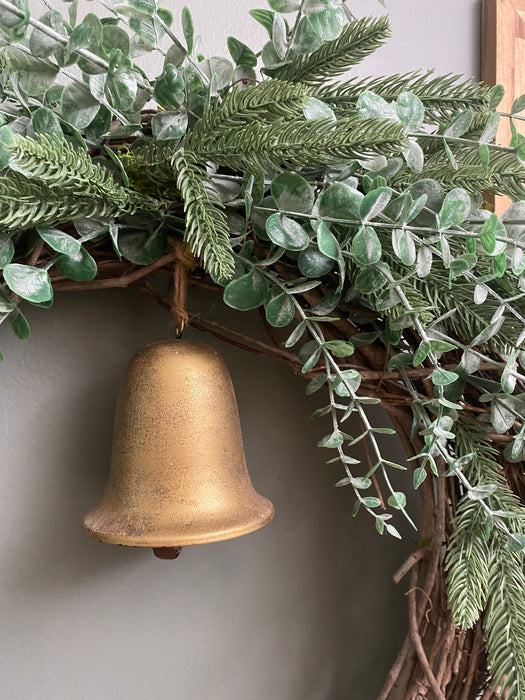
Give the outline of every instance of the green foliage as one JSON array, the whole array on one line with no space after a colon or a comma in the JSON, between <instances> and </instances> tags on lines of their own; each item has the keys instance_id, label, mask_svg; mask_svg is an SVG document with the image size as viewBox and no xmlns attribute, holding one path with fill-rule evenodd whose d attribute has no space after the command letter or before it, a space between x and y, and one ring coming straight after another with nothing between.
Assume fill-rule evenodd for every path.
<instances>
[{"instance_id":1,"label":"green foliage","mask_svg":"<svg viewBox=\"0 0 525 700\"><path fill-rule=\"evenodd\" d=\"M224 302L236 310L261 309L269 325L282 330L287 359L309 378L306 394L327 393L312 417L330 421L319 442L339 471L336 484L353 492L355 516L362 509L373 519L377 533L400 537L394 518L411 519L406 491L391 482L390 470L406 468L388 459L384 442L393 429L374 425L368 412L393 386L397 400L411 402L414 443L422 445L407 483L416 487L444 472L455 479L459 496L456 525L447 554L448 592L454 622L468 628L483 614L491 674L513 700L525 693L524 510L499 468L500 452L487 444L487 436L506 440L505 458L513 463L525 461L525 139L513 125L525 103L522 96L512 105L510 145L493 144L503 114L495 111L504 89L422 72L338 82L337 78L381 45L391 32L386 17L355 19L341 0L271 0L269 8L250 11L269 35L260 52L229 36L229 58L199 56L190 9L182 9L182 43L170 28L173 16L150 0L119 2L102 21L92 12L77 22L75 2L66 14L49 9L36 21L21 2L6 0L0 14L2 32L0 94L0 322L8 318L17 337L27 338L30 329L18 306L20 299L42 307L51 306L55 279L65 276L79 285L96 277L103 254L137 266L160 265L173 236L182 238L216 284L224 286ZM159 76L147 76L133 61L166 40L164 66ZM508 195L514 202L504 215L491 214L483 200L486 192ZM387 357L373 383L359 368L363 357ZM367 464L361 464L352 454L361 441L367 446ZM340 329L351 327L354 336L343 338ZM259 81L259 68L270 78Z\"/></svg>"},{"instance_id":2,"label":"green foliage","mask_svg":"<svg viewBox=\"0 0 525 700\"><path fill-rule=\"evenodd\" d=\"M344 28L338 38L323 43L318 49L307 55L301 55L281 67L275 68L266 68L265 72L275 78L315 86L322 85L326 80L342 74L352 66L360 62L384 43L390 35L390 27L387 17L371 18L365 18L350 23Z\"/></svg>"},{"instance_id":3,"label":"green foliage","mask_svg":"<svg viewBox=\"0 0 525 700\"><path fill-rule=\"evenodd\" d=\"M525 649L522 642L525 631L525 601L522 594L525 584L523 551L512 551L515 537L518 542L525 531L525 510L509 487L496 460L497 451L488 446L479 427L459 422L456 429L456 455L467 462L462 469L470 485L458 506L457 528L453 536L447 556L448 582L448 598L451 605L454 622L464 628L472 627L477 621L481 612L487 610L484 620L484 630L488 640L487 651L495 682L510 693L510 697L520 697L525 688Z\"/></svg>"},{"instance_id":4,"label":"green foliage","mask_svg":"<svg viewBox=\"0 0 525 700\"><path fill-rule=\"evenodd\" d=\"M223 100L205 108L203 115L185 139L185 145L197 153L205 154L207 150L216 148L218 143L224 142L228 144L238 130L249 128L261 123L269 126L276 121L280 124L282 120L290 121L301 116L309 96L309 91L305 86L274 80L267 80L253 86L249 86L243 90L234 89L227 94Z\"/></svg>"},{"instance_id":5,"label":"green foliage","mask_svg":"<svg viewBox=\"0 0 525 700\"><path fill-rule=\"evenodd\" d=\"M228 131L228 136L213 141L209 135L197 140L194 136L186 142L200 158L208 158L212 161L235 170L251 169L266 170L272 168L315 168L321 160L327 165L337 165L355 158L366 158L374 153L380 154L401 152L406 143L402 125L374 119L361 119L357 116L351 116L334 123L330 120L312 120L308 121L292 120L288 122L281 120L268 123L261 121L249 124L240 124Z\"/></svg>"},{"instance_id":6,"label":"green foliage","mask_svg":"<svg viewBox=\"0 0 525 700\"><path fill-rule=\"evenodd\" d=\"M345 111L355 105L360 95L366 91L371 91L388 101L397 100L400 95L406 92L412 92L421 100L425 108L426 121L437 124L464 109L472 109L485 113L490 109L489 100L490 88L477 83L472 83L457 75L435 76L433 71L425 72L416 71L409 73L375 78L354 78L342 84L323 86L319 91L324 101L337 110Z\"/></svg>"},{"instance_id":7,"label":"green foliage","mask_svg":"<svg viewBox=\"0 0 525 700\"><path fill-rule=\"evenodd\" d=\"M186 224L184 236L185 241L194 255L201 258L207 270L217 279L229 279L233 273L234 265L229 238L229 230L223 208L218 200L210 189L206 187L207 179L205 170L196 163L191 152L179 148L173 155L171 163L176 177L177 187L183 200L186 217Z\"/></svg>"},{"instance_id":8,"label":"green foliage","mask_svg":"<svg viewBox=\"0 0 525 700\"><path fill-rule=\"evenodd\" d=\"M14 173L14 177L19 183L23 182L22 177L27 179L28 187L35 197L39 189L30 186L37 183L42 186L41 192L53 191L67 197L78 197L83 200L91 200L93 215L101 215L111 212L132 213L140 209L154 209L157 205L155 201L128 190L117 183L109 170L99 164L95 165L88 155L64 140L58 140L44 136L38 136L34 139L22 137L9 131L3 131L1 145L5 163ZM34 225L50 221L48 215L45 220L39 211L32 220ZM12 228L16 225L21 228L19 216L17 221L12 223L4 220L5 224ZM26 211L27 224L31 223L30 214ZM37 203L46 205L45 196ZM6 125L2 130L9 130ZM32 207L37 208L32 200ZM9 188L9 180L5 184Z\"/></svg>"}]
</instances>

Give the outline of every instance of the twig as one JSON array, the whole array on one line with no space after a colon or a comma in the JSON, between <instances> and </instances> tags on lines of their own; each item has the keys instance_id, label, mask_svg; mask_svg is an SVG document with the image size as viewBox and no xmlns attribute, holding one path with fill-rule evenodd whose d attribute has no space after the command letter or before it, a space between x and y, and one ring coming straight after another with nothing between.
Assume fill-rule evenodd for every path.
<instances>
[{"instance_id":1,"label":"twig","mask_svg":"<svg viewBox=\"0 0 525 700\"><path fill-rule=\"evenodd\" d=\"M421 548L412 553L402 565L395 573L393 576L393 581L398 584L417 562L427 555L428 551L426 547L425 548Z\"/></svg>"},{"instance_id":2,"label":"twig","mask_svg":"<svg viewBox=\"0 0 525 700\"><path fill-rule=\"evenodd\" d=\"M409 625L410 635L420 664L424 673L425 677L435 696L436 700L446 700L436 679L431 668L426 655L419 632L419 626L417 616L417 604L416 600L417 578L417 569L413 569L411 577L411 588L408 594L409 606Z\"/></svg>"},{"instance_id":3,"label":"twig","mask_svg":"<svg viewBox=\"0 0 525 700\"><path fill-rule=\"evenodd\" d=\"M387 700L396 683L397 680L406 662L407 657L411 650L413 645L410 635L407 635L400 652L393 665L377 698L377 700Z\"/></svg>"},{"instance_id":4,"label":"twig","mask_svg":"<svg viewBox=\"0 0 525 700\"><path fill-rule=\"evenodd\" d=\"M301 372L301 366L296 356L282 349L271 346L263 342L241 333L225 325L211 319L205 317L199 316L199 321L207 326L218 329L231 336L240 340L248 350L253 346L263 351L259 354L276 357L282 359L297 372ZM190 324L196 327L194 320Z\"/></svg>"},{"instance_id":5,"label":"twig","mask_svg":"<svg viewBox=\"0 0 525 700\"><path fill-rule=\"evenodd\" d=\"M97 290L115 288L125 288L162 267L174 261L177 255L175 251L171 251L150 265L141 268L117 278L108 278L98 279L88 282L77 282L61 279L57 280L52 278L53 288L57 291L78 291Z\"/></svg>"},{"instance_id":6,"label":"twig","mask_svg":"<svg viewBox=\"0 0 525 700\"><path fill-rule=\"evenodd\" d=\"M36 266L45 244L44 240L40 240L33 251L26 264L34 268Z\"/></svg>"},{"instance_id":7,"label":"twig","mask_svg":"<svg viewBox=\"0 0 525 700\"><path fill-rule=\"evenodd\" d=\"M470 691L474 678L478 663L478 656L483 646L483 640L480 623L478 623L470 657L468 671L465 679L463 691L461 696L461 700L469 700Z\"/></svg>"}]
</instances>

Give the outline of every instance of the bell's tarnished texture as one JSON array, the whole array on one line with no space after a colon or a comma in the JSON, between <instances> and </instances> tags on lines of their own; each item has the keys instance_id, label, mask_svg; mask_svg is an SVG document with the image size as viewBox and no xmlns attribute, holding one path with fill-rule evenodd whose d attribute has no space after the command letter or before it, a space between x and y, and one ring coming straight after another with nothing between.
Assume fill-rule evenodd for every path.
<instances>
[{"instance_id":1,"label":"bell's tarnished texture","mask_svg":"<svg viewBox=\"0 0 525 700\"><path fill-rule=\"evenodd\" d=\"M231 380L224 361L214 349L204 343L174 340L150 344L137 353L128 367L121 389L117 410L111 468L105 494L100 504L85 517L84 525L89 534L106 543L157 548L180 547L229 539L257 530L273 518L273 505L253 489L246 467L237 406Z\"/></svg>"}]
</instances>

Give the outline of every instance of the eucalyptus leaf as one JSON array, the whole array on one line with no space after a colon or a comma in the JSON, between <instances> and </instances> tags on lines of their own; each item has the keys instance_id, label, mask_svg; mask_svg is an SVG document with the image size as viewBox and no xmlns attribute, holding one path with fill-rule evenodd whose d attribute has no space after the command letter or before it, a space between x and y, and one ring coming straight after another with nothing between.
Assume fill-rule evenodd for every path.
<instances>
[{"instance_id":1,"label":"eucalyptus leaf","mask_svg":"<svg viewBox=\"0 0 525 700\"><path fill-rule=\"evenodd\" d=\"M302 176L294 173L283 172L273 179L271 187L271 194L280 209L292 212L303 213L309 213L312 209L315 197L313 188Z\"/></svg>"},{"instance_id":2,"label":"eucalyptus leaf","mask_svg":"<svg viewBox=\"0 0 525 700\"><path fill-rule=\"evenodd\" d=\"M52 55L56 51L62 48L62 44L56 39L35 27L32 31L29 42L29 46L32 55L41 58L46 58ZM61 14L55 10L51 10L43 15L39 21L43 24L50 27L53 31L65 38L67 37L67 32L64 21Z\"/></svg>"},{"instance_id":3,"label":"eucalyptus leaf","mask_svg":"<svg viewBox=\"0 0 525 700\"><path fill-rule=\"evenodd\" d=\"M35 133L49 136L50 137L54 136L63 139L64 137L63 131L61 127L59 119L55 113L50 109L46 107L39 107L32 113L32 125Z\"/></svg>"},{"instance_id":4,"label":"eucalyptus leaf","mask_svg":"<svg viewBox=\"0 0 525 700\"><path fill-rule=\"evenodd\" d=\"M412 266L416 263L416 248L414 238L409 229L404 228L402 229L394 229L392 232L392 244L395 253L405 265Z\"/></svg>"},{"instance_id":5,"label":"eucalyptus leaf","mask_svg":"<svg viewBox=\"0 0 525 700\"><path fill-rule=\"evenodd\" d=\"M265 9L250 9L249 13L253 19L254 19L258 22L265 28L271 38L271 36L273 25L273 20L275 12Z\"/></svg>"},{"instance_id":6,"label":"eucalyptus leaf","mask_svg":"<svg viewBox=\"0 0 525 700\"><path fill-rule=\"evenodd\" d=\"M184 6L182 10L181 16L181 20L183 32L186 42L187 50L190 55L193 52L194 44L194 26L192 17L191 12L187 6Z\"/></svg>"},{"instance_id":7,"label":"eucalyptus leaf","mask_svg":"<svg viewBox=\"0 0 525 700\"><path fill-rule=\"evenodd\" d=\"M154 97L161 106L168 110L178 110L184 102L185 96L185 83L183 75L177 69L174 65L166 62L162 73L156 80L154 86Z\"/></svg>"},{"instance_id":8,"label":"eucalyptus leaf","mask_svg":"<svg viewBox=\"0 0 525 700\"><path fill-rule=\"evenodd\" d=\"M11 326L16 336L20 339L24 340L30 337L31 332L29 324L25 316L19 309L16 309L10 314L9 318Z\"/></svg>"},{"instance_id":9,"label":"eucalyptus leaf","mask_svg":"<svg viewBox=\"0 0 525 700\"><path fill-rule=\"evenodd\" d=\"M178 141L185 135L188 125L188 115L186 111L175 112L173 111L161 111L153 116L151 120L151 126L153 134L156 140L163 141L169 140Z\"/></svg>"},{"instance_id":10,"label":"eucalyptus leaf","mask_svg":"<svg viewBox=\"0 0 525 700\"><path fill-rule=\"evenodd\" d=\"M330 41L338 38L346 22L346 18L343 8L337 7L331 7L309 14L308 19L312 28L319 37L324 41Z\"/></svg>"},{"instance_id":11,"label":"eucalyptus leaf","mask_svg":"<svg viewBox=\"0 0 525 700\"><path fill-rule=\"evenodd\" d=\"M331 341L326 341L325 346L333 355L337 357L346 357L350 356L354 353L355 349L352 343L348 341L339 340L335 340Z\"/></svg>"},{"instance_id":12,"label":"eucalyptus leaf","mask_svg":"<svg viewBox=\"0 0 525 700\"><path fill-rule=\"evenodd\" d=\"M318 447L322 447L326 448L333 449L340 447L344 441L344 437L340 430L335 430L334 432L324 437L317 443Z\"/></svg>"},{"instance_id":13,"label":"eucalyptus leaf","mask_svg":"<svg viewBox=\"0 0 525 700\"><path fill-rule=\"evenodd\" d=\"M458 375L454 372L438 368L432 373L431 378L433 384L437 386L446 386L454 382L458 379Z\"/></svg>"},{"instance_id":14,"label":"eucalyptus leaf","mask_svg":"<svg viewBox=\"0 0 525 700\"><path fill-rule=\"evenodd\" d=\"M133 107L137 94L137 80L135 74L128 70L123 69L108 75L105 86L105 96L109 104L117 110L125 113Z\"/></svg>"},{"instance_id":15,"label":"eucalyptus leaf","mask_svg":"<svg viewBox=\"0 0 525 700\"><path fill-rule=\"evenodd\" d=\"M319 99L312 97L310 97L303 111L304 116L307 120L320 119L328 119L332 121L336 121L336 115L330 106Z\"/></svg>"},{"instance_id":16,"label":"eucalyptus leaf","mask_svg":"<svg viewBox=\"0 0 525 700\"><path fill-rule=\"evenodd\" d=\"M283 292L268 301L265 306L266 316L267 321L274 327L285 327L293 320L295 312L295 306L293 301L287 293Z\"/></svg>"},{"instance_id":17,"label":"eucalyptus leaf","mask_svg":"<svg viewBox=\"0 0 525 700\"><path fill-rule=\"evenodd\" d=\"M407 91L400 94L396 103L396 110L400 119L405 125L409 132L414 132L419 131L424 119L425 108L422 101L412 92Z\"/></svg>"},{"instance_id":18,"label":"eucalyptus leaf","mask_svg":"<svg viewBox=\"0 0 525 700\"><path fill-rule=\"evenodd\" d=\"M356 105L357 108L363 118L374 118L390 120L396 122L400 122L395 103L390 103L380 96L368 90L364 90L359 96Z\"/></svg>"},{"instance_id":19,"label":"eucalyptus leaf","mask_svg":"<svg viewBox=\"0 0 525 700\"><path fill-rule=\"evenodd\" d=\"M301 0L268 0L268 3L272 9L276 11L276 12L289 13L293 12L299 9L301 5Z\"/></svg>"},{"instance_id":20,"label":"eucalyptus leaf","mask_svg":"<svg viewBox=\"0 0 525 700\"><path fill-rule=\"evenodd\" d=\"M448 193L445 198L439 214L439 226L441 230L448 229L461 224L470 212L472 204L469 194L464 190L460 188L455 188Z\"/></svg>"},{"instance_id":21,"label":"eucalyptus leaf","mask_svg":"<svg viewBox=\"0 0 525 700\"><path fill-rule=\"evenodd\" d=\"M37 231L39 235L53 250L66 255L77 255L81 249L81 245L79 241L68 234L57 229L38 227Z\"/></svg>"},{"instance_id":22,"label":"eucalyptus leaf","mask_svg":"<svg viewBox=\"0 0 525 700\"><path fill-rule=\"evenodd\" d=\"M285 343L285 347L288 348L293 346L300 340L304 333L306 329L306 323L304 320L299 322L288 338Z\"/></svg>"},{"instance_id":23,"label":"eucalyptus leaf","mask_svg":"<svg viewBox=\"0 0 525 700\"><path fill-rule=\"evenodd\" d=\"M10 264L13 258L15 250L14 245L10 237L0 237L0 269L6 268L5 267ZM0 297L0 302L2 301Z\"/></svg>"},{"instance_id":24,"label":"eucalyptus leaf","mask_svg":"<svg viewBox=\"0 0 525 700\"><path fill-rule=\"evenodd\" d=\"M515 99L510 110L511 114L517 114L521 112L525 109L525 94L520 95L517 99Z\"/></svg>"},{"instance_id":25,"label":"eucalyptus leaf","mask_svg":"<svg viewBox=\"0 0 525 700\"><path fill-rule=\"evenodd\" d=\"M456 115L448 125L444 132L444 135L456 138L464 135L470 128L474 119L474 114L472 110L466 109Z\"/></svg>"},{"instance_id":26,"label":"eucalyptus leaf","mask_svg":"<svg viewBox=\"0 0 525 700\"><path fill-rule=\"evenodd\" d=\"M279 14L275 14L273 19L272 36L272 45L279 60L284 60L288 47L286 25L283 17Z\"/></svg>"},{"instance_id":27,"label":"eucalyptus leaf","mask_svg":"<svg viewBox=\"0 0 525 700\"><path fill-rule=\"evenodd\" d=\"M77 129L82 129L88 126L94 119L99 111L100 105L99 99L92 95L88 89L76 83L71 83L63 89L61 100L61 112L64 120Z\"/></svg>"},{"instance_id":28,"label":"eucalyptus leaf","mask_svg":"<svg viewBox=\"0 0 525 700\"><path fill-rule=\"evenodd\" d=\"M374 229L369 226L362 226L358 232L354 237L352 241L352 252L358 264L363 265L367 265L376 263L381 259L382 251L381 243Z\"/></svg>"},{"instance_id":29,"label":"eucalyptus leaf","mask_svg":"<svg viewBox=\"0 0 525 700\"><path fill-rule=\"evenodd\" d=\"M351 369L339 372L341 373L333 380L332 385L333 390L338 396L345 397L353 396L361 384L361 376L358 371Z\"/></svg>"},{"instance_id":30,"label":"eucalyptus leaf","mask_svg":"<svg viewBox=\"0 0 525 700\"><path fill-rule=\"evenodd\" d=\"M62 254L58 256L55 261L55 265L66 277L79 282L93 280L96 276L98 270L96 262L90 254L82 247L79 252L69 255Z\"/></svg>"},{"instance_id":31,"label":"eucalyptus leaf","mask_svg":"<svg viewBox=\"0 0 525 700\"><path fill-rule=\"evenodd\" d=\"M334 260L325 255L314 245L310 245L305 250L301 251L298 260L298 266L299 270L304 277L319 278L327 274L333 269L334 264Z\"/></svg>"},{"instance_id":32,"label":"eucalyptus leaf","mask_svg":"<svg viewBox=\"0 0 525 700\"><path fill-rule=\"evenodd\" d=\"M270 240L277 245L291 251L300 251L306 249L309 243L309 237L307 232L300 224L290 217L277 213L270 216L266 222L266 232Z\"/></svg>"},{"instance_id":33,"label":"eucalyptus leaf","mask_svg":"<svg viewBox=\"0 0 525 700\"><path fill-rule=\"evenodd\" d=\"M406 495L402 492L393 492L388 499L388 504L392 507L400 510L406 507L407 502Z\"/></svg>"},{"instance_id":34,"label":"eucalyptus leaf","mask_svg":"<svg viewBox=\"0 0 525 700\"><path fill-rule=\"evenodd\" d=\"M232 308L243 311L257 308L265 303L268 293L268 284L265 277L254 269L248 273L228 283L224 290L223 297L225 303Z\"/></svg>"},{"instance_id":35,"label":"eucalyptus leaf","mask_svg":"<svg viewBox=\"0 0 525 700\"><path fill-rule=\"evenodd\" d=\"M119 236L119 249L122 255L128 260L138 265L147 265L151 264L160 258L166 252L166 236L162 233L152 233L143 230L133 231L128 231L124 230ZM109 226L109 222L104 226L107 231Z\"/></svg>"},{"instance_id":36,"label":"eucalyptus leaf","mask_svg":"<svg viewBox=\"0 0 525 700\"><path fill-rule=\"evenodd\" d=\"M383 211L390 201L392 194L392 190L387 187L380 187L382 188L375 189L367 193L360 203L360 215L364 223L371 221Z\"/></svg>"},{"instance_id":37,"label":"eucalyptus leaf","mask_svg":"<svg viewBox=\"0 0 525 700\"><path fill-rule=\"evenodd\" d=\"M114 49L119 49L124 56L128 56L130 52L130 40L127 32L119 26L111 25L104 25L102 31L102 46L109 52Z\"/></svg>"},{"instance_id":38,"label":"eucalyptus leaf","mask_svg":"<svg viewBox=\"0 0 525 700\"><path fill-rule=\"evenodd\" d=\"M257 64L257 57L255 54L247 45L235 38L230 36L227 40L228 49L236 66L242 66L255 67Z\"/></svg>"},{"instance_id":39,"label":"eucalyptus leaf","mask_svg":"<svg viewBox=\"0 0 525 700\"><path fill-rule=\"evenodd\" d=\"M47 271L23 264L12 263L7 265L3 271L4 279L10 290L24 299L34 303L40 303L50 301L53 297L53 292Z\"/></svg>"},{"instance_id":40,"label":"eucalyptus leaf","mask_svg":"<svg viewBox=\"0 0 525 700\"><path fill-rule=\"evenodd\" d=\"M322 253L329 258L333 260L338 260L341 256L341 252L338 240L331 232L329 228L324 221L320 221L313 224L317 234L317 244L320 251Z\"/></svg>"},{"instance_id":41,"label":"eucalyptus leaf","mask_svg":"<svg viewBox=\"0 0 525 700\"><path fill-rule=\"evenodd\" d=\"M308 54L313 52L320 48L323 43L322 39L316 31L308 16L303 16L300 20L293 40L292 47L294 52L300 55Z\"/></svg>"},{"instance_id":42,"label":"eucalyptus leaf","mask_svg":"<svg viewBox=\"0 0 525 700\"><path fill-rule=\"evenodd\" d=\"M328 186L321 194L318 203L319 215L323 218L327 217L353 221L360 221L360 206L363 199L364 195L360 192L343 183L335 183Z\"/></svg>"},{"instance_id":43,"label":"eucalyptus leaf","mask_svg":"<svg viewBox=\"0 0 525 700\"><path fill-rule=\"evenodd\" d=\"M414 470L413 479L413 485L415 489L418 489L420 485L424 482L427 477L427 472L425 467L419 467Z\"/></svg>"},{"instance_id":44,"label":"eucalyptus leaf","mask_svg":"<svg viewBox=\"0 0 525 700\"><path fill-rule=\"evenodd\" d=\"M309 381L305 390L306 395L311 395L313 394L323 387L327 380L326 375L322 374L318 374ZM318 409L310 416L313 418L320 417L331 411L331 406L329 405L322 409Z\"/></svg>"}]
</instances>

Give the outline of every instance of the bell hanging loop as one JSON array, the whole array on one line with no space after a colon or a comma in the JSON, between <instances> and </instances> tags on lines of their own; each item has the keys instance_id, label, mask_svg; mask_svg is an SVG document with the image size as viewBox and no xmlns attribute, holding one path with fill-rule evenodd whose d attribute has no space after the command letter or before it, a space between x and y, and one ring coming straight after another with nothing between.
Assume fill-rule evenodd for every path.
<instances>
[{"instance_id":1,"label":"bell hanging loop","mask_svg":"<svg viewBox=\"0 0 525 700\"><path fill-rule=\"evenodd\" d=\"M187 294L190 274L198 265L198 260L185 245L181 238L170 239L175 250L176 258L173 274L173 301L171 312L175 328L175 337L180 340L189 320L189 316L186 308Z\"/></svg>"}]
</instances>

